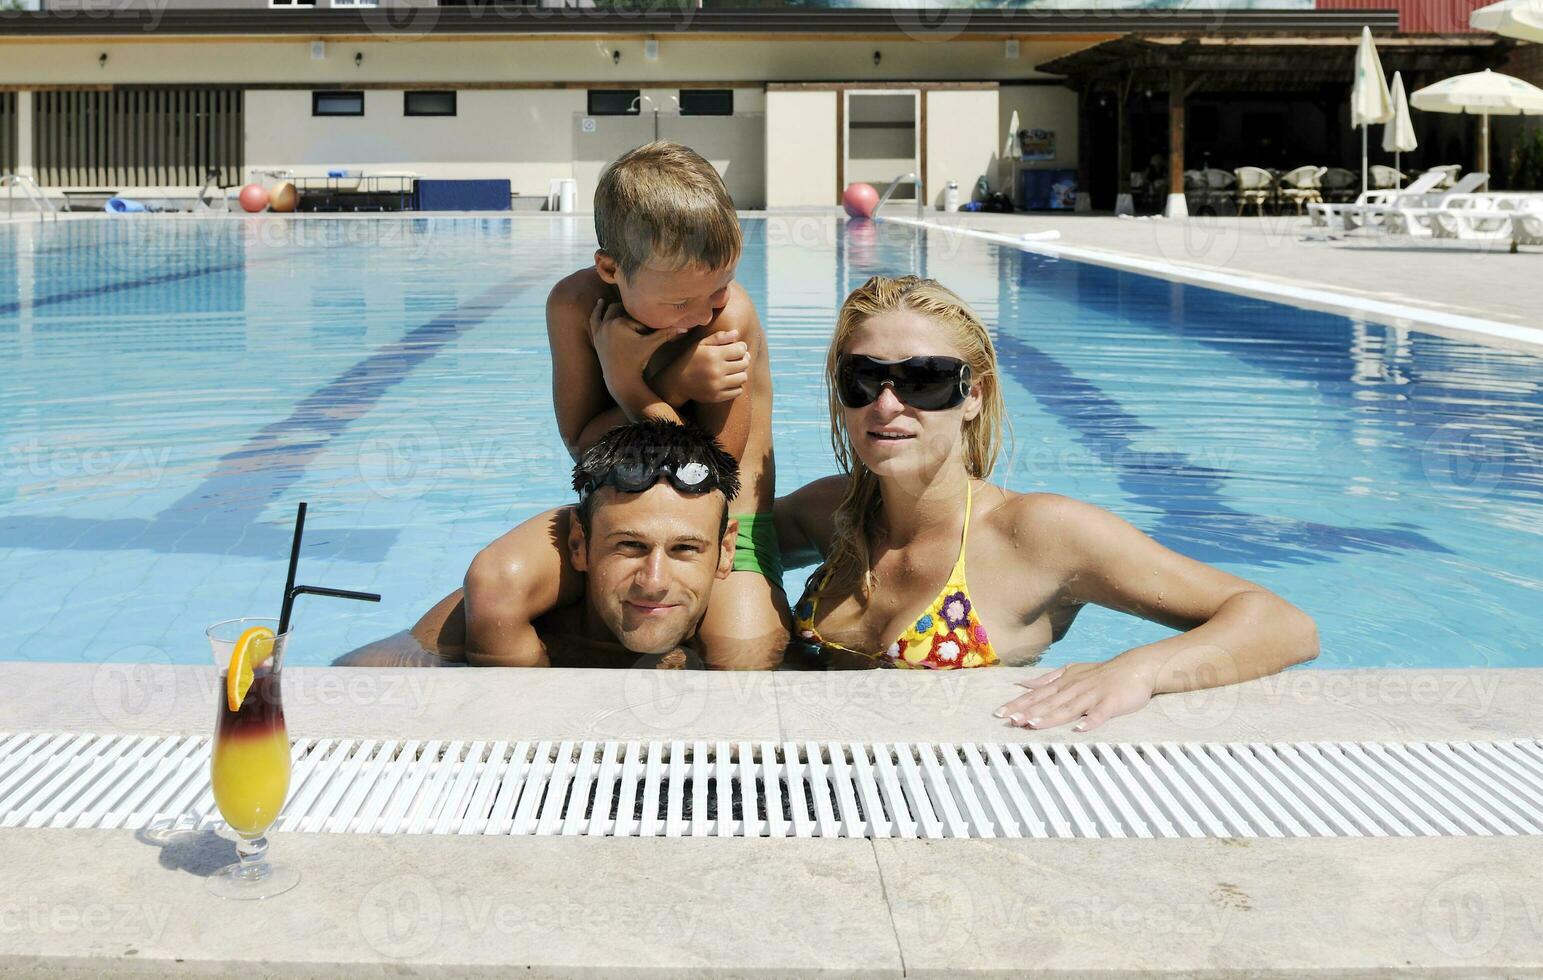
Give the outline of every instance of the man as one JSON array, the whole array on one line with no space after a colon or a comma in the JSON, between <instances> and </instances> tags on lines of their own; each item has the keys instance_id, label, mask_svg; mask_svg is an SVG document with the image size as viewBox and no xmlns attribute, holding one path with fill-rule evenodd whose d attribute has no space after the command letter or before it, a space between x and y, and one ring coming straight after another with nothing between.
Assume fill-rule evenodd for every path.
<instances>
[{"instance_id":1,"label":"man","mask_svg":"<svg viewBox=\"0 0 1543 980\"><path fill-rule=\"evenodd\" d=\"M478 554L467 573L464 587L437 604L411 631L372 643L338 659L337 666L622 666L683 667L698 661L697 633L715 583L732 573L737 524L727 512L739 489L738 463L711 438L695 427L650 419L612 429L584 454L572 473L579 504L547 511L519 525Z\"/></svg>"}]
</instances>

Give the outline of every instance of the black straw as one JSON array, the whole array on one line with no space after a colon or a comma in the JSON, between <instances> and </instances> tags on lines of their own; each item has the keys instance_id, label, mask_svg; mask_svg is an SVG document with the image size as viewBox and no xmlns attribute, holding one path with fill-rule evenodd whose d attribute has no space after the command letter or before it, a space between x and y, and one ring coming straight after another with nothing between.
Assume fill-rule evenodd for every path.
<instances>
[{"instance_id":1,"label":"black straw","mask_svg":"<svg viewBox=\"0 0 1543 980\"><path fill-rule=\"evenodd\" d=\"M298 505L287 576L277 634L281 637L287 633L292 610L296 575L305 522L307 503L302 501Z\"/></svg>"},{"instance_id":2,"label":"black straw","mask_svg":"<svg viewBox=\"0 0 1543 980\"><path fill-rule=\"evenodd\" d=\"M297 509L296 522L283 601L277 634L283 637L288 630L295 597L302 594L306 594L373 602L382 600L379 594L304 585L295 586L295 581L307 507L306 502L300 502Z\"/></svg>"}]
</instances>

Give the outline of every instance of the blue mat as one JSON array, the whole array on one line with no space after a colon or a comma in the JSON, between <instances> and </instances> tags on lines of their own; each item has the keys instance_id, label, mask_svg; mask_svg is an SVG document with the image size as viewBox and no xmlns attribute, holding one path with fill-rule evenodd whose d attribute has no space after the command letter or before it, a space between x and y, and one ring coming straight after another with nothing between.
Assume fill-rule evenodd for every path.
<instances>
[{"instance_id":1,"label":"blue mat","mask_svg":"<svg viewBox=\"0 0 1543 980\"><path fill-rule=\"evenodd\" d=\"M440 180L417 179L412 202L415 210L430 211L484 211L498 211L511 210L511 182L506 179Z\"/></svg>"}]
</instances>

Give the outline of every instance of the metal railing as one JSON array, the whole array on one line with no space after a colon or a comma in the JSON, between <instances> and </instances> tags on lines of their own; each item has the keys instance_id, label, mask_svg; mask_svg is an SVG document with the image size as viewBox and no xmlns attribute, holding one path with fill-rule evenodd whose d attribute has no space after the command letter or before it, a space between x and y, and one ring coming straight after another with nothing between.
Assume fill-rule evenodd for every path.
<instances>
[{"instance_id":1,"label":"metal railing","mask_svg":"<svg viewBox=\"0 0 1543 980\"><path fill-rule=\"evenodd\" d=\"M901 183L913 182L915 186L916 202L916 208L918 215L924 214L926 207L924 190L922 178L916 172L908 172L897 177L886 187L873 211L873 216L877 217L884 204L888 202L896 189Z\"/></svg>"},{"instance_id":2,"label":"metal railing","mask_svg":"<svg viewBox=\"0 0 1543 980\"><path fill-rule=\"evenodd\" d=\"M41 191L33 179L27 176L16 174L0 175L0 187L5 187L7 191L7 218L15 213L14 202L14 189L20 187L25 198L32 203L38 212L39 221L43 220L45 216L52 220L57 220L57 208Z\"/></svg>"}]
</instances>

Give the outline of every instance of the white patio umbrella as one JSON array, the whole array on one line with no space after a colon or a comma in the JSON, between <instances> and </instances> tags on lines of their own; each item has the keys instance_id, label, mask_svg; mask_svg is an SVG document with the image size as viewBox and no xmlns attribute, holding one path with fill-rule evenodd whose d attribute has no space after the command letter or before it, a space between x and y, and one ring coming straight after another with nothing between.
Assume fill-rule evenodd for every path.
<instances>
[{"instance_id":1,"label":"white patio umbrella","mask_svg":"<svg viewBox=\"0 0 1543 980\"><path fill-rule=\"evenodd\" d=\"M1351 125L1362 129L1362 176L1361 189L1363 194L1368 190L1368 126L1384 123L1392 116L1392 105L1384 73L1369 28L1364 25L1355 60L1355 78L1351 94Z\"/></svg>"},{"instance_id":2,"label":"white patio umbrella","mask_svg":"<svg viewBox=\"0 0 1543 980\"><path fill-rule=\"evenodd\" d=\"M1412 125L1409 106L1400 72L1396 71L1392 82L1391 98L1393 109L1392 117L1384 126L1382 144L1384 151L1393 153L1395 158L1394 170L1401 172L1400 159L1401 152L1410 152L1417 148L1418 143ZM1397 182L1401 187L1401 176Z\"/></svg>"},{"instance_id":3,"label":"white patio umbrella","mask_svg":"<svg viewBox=\"0 0 1543 980\"><path fill-rule=\"evenodd\" d=\"M1469 113L1481 116L1481 171L1489 173L1489 115L1543 114L1543 90L1520 79L1486 69L1480 72L1455 76L1418 90L1410 96L1410 105L1421 110L1451 113Z\"/></svg>"},{"instance_id":4,"label":"white patio umbrella","mask_svg":"<svg viewBox=\"0 0 1543 980\"><path fill-rule=\"evenodd\" d=\"M1535 42L1543 43L1543 0L1504 0L1475 10L1470 15L1470 26L1475 29L1489 31L1512 37Z\"/></svg>"}]
</instances>

